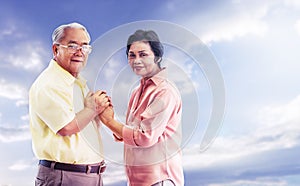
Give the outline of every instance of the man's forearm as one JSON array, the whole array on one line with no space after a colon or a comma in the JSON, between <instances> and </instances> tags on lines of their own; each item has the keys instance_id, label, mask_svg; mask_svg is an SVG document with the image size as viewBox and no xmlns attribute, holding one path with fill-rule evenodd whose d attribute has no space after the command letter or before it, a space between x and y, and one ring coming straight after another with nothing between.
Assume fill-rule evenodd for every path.
<instances>
[{"instance_id":1,"label":"man's forearm","mask_svg":"<svg viewBox=\"0 0 300 186\"><path fill-rule=\"evenodd\" d=\"M77 113L75 117L71 122L61 129L58 132L59 135L66 136L74 134L79 132L88 125L90 121L94 119L97 114L95 111L89 108L84 108L84 109Z\"/></svg>"}]
</instances>

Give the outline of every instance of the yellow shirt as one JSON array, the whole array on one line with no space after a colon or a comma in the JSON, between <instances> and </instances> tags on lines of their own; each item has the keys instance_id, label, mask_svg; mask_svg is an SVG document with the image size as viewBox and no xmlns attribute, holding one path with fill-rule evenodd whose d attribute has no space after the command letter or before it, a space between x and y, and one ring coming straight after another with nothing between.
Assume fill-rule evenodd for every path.
<instances>
[{"instance_id":1,"label":"yellow shirt","mask_svg":"<svg viewBox=\"0 0 300 186\"><path fill-rule=\"evenodd\" d=\"M78 164L89 164L98 163L103 160L102 147L102 143L99 131L99 122L93 121L88 124L81 132L68 136L61 136L56 133L74 119L76 113L84 108L84 98L88 91L86 81L81 77L76 78L59 66L56 61L52 60L49 65L38 77L30 88L29 97L29 104L30 126L32 137L32 147L35 154L38 159L44 159L58 162Z\"/></svg>"}]
</instances>

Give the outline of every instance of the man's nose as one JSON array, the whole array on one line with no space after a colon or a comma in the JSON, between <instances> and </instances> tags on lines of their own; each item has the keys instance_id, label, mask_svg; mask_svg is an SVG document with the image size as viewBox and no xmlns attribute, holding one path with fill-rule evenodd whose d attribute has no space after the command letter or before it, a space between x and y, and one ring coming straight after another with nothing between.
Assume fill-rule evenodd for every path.
<instances>
[{"instance_id":1,"label":"man's nose","mask_svg":"<svg viewBox=\"0 0 300 186\"><path fill-rule=\"evenodd\" d=\"M82 47L78 47L76 50L76 52L74 54L77 56L82 56L84 52L83 51Z\"/></svg>"}]
</instances>

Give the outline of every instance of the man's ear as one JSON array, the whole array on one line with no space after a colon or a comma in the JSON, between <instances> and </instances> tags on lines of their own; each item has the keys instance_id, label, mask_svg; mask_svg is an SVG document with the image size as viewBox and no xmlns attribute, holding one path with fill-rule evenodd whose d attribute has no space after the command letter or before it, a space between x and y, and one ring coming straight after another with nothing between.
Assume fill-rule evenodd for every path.
<instances>
[{"instance_id":1,"label":"man's ear","mask_svg":"<svg viewBox=\"0 0 300 186\"><path fill-rule=\"evenodd\" d=\"M54 56L58 54L58 49L56 44L53 44L52 47L53 54Z\"/></svg>"}]
</instances>

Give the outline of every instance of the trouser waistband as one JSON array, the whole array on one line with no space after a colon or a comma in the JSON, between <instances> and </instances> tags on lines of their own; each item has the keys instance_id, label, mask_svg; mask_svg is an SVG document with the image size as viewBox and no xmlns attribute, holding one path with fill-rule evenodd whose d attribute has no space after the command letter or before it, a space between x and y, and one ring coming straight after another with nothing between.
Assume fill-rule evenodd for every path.
<instances>
[{"instance_id":1,"label":"trouser waistband","mask_svg":"<svg viewBox=\"0 0 300 186\"><path fill-rule=\"evenodd\" d=\"M39 160L39 164L49 168L51 168L51 164L52 165L54 169L59 170L75 172L90 173L95 173L100 174L104 172L106 168L106 166L104 160L98 165L80 165L63 163L51 161L45 160ZM53 165L54 163L54 167Z\"/></svg>"}]
</instances>

